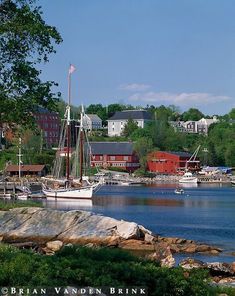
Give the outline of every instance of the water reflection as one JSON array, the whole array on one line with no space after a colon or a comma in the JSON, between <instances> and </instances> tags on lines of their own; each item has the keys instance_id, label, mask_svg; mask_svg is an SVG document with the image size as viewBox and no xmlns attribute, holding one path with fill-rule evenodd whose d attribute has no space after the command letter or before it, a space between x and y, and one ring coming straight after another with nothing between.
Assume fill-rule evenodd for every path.
<instances>
[{"instance_id":1,"label":"water reflection","mask_svg":"<svg viewBox=\"0 0 235 296\"><path fill-rule=\"evenodd\" d=\"M43 200L43 205L48 208L56 209L61 210L80 210L78 209L85 210L91 210L93 205L93 203L92 199L58 199L56 200Z\"/></svg>"}]
</instances>

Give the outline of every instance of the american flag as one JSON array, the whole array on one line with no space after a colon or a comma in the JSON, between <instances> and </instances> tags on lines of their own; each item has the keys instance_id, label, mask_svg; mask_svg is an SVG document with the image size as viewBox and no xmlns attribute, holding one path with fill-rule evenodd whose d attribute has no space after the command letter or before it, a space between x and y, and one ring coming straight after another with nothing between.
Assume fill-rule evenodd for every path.
<instances>
[{"instance_id":1,"label":"american flag","mask_svg":"<svg viewBox=\"0 0 235 296\"><path fill-rule=\"evenodd\" d=\"M72 74L76 69L74 65L70 64L69 70L69 74Z\"/></svg>"}]
</instances>

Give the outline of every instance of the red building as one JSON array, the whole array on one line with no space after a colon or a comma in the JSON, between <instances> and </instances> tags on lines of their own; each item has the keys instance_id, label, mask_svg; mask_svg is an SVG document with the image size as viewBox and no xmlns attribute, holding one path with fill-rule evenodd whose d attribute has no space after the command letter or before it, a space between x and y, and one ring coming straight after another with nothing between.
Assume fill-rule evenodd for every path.
<instances>
[{"instance_id":1,"label":"red building","mask_svg":"<svg viewBox=\"0 0 235 296\"><path fill-rule=\"evenodd\" d=\"M91 166L96 167L108 168L113 167L122 169L129 172L132 172L140 167L139 160L136 154L133 149L133 143L129 142L91 142Z\"/></svg>"},{"instance_id":2,"label":"red building","mask_svg":"<svg viewBox=\"0 0 235 296\"><path fill-rule=\"evenodd\" d=\"M194 171L198 169L200 164L198 160L190 161L191 154L184 152L170 152L160 151L156 151L149 154L147 162L149 172L153 172L167 174L176 174L180 173L184 171L186 167L190 170Z\"/></svg>"},{"instance_id":3,"label":"red building","mask_svg":"<svg viewBox=\"0 0 235 296\"><path fill-rule=\"evenodd\" d=\"M46 172L46 168L45 165L21 165L20 168L21 172L21 176L45 176ZM19 174L19 166L17 165L8 165L6 169L6 173L11 176L18 176Z\"/></svg>"},{"instance_id":4,"label":"red building","mask_svg":"<svg viewBox=\"0 0 235 296\"><path fill-rule=\"evenodd\" d=\"M42 131L44 140L47 147L56 146L58 145L60 136L60 121L59 114L55 112L50 112L46 109L44 108L38 107L36 112L34 114L37 123L39 127Z\"/></svg>"}]
</instances>

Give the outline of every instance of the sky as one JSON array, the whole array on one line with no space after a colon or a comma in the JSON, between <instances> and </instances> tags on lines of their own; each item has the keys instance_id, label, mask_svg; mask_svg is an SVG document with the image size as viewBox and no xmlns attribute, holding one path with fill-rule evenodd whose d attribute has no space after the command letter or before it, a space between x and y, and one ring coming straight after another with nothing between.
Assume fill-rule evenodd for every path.
<instances>
[{"instance_id":1,"label":"sky","mask_svg":"<svg viewBox=\"0 0 235 296\"><path fill-rule=\"evenodd\" d=\"M72 104L78 105L82 103L86 105L100 103L104 105L115 103L130 104L136 106L152 105L156 106L173 104L179 107L182 112L192 107L200 109L204 113L210 115L217 114L221 115L229 112L235 105L235 0L103 0L38 0L38 4L42 7L43 17L48 24L56 27L63 37L63 43L56 47L57 53L50 56L50 62L43 66L42 79L47 80L53 80L59 83L57 90L61 92L64 99L67 99L67 80L69 64L73 64L77 69L72 75Z\"/></svg>"}]
</instances>

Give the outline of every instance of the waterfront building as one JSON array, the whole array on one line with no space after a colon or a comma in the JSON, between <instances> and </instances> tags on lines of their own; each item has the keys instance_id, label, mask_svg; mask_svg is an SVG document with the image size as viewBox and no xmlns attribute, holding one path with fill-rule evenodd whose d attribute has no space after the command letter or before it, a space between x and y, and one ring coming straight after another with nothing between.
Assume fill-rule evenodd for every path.
<instances>
[{"instance_id":1,"label":"waterfront building","mask_svg":"<svg viewBox=\"0 0 235 296\"><path fill-rule=\"evenodd\" d=\"M200 166L198 159L197 159L193 162L189 161L192 154L185 152L181 152L155 151L148 154L147 161L148 170L151 172L165 174L177 174L185 171L186 168L193 171L198 170Z\"/></svg>"},{"instance_id":2,"label":"waterfront building","mask_svg":"<svg viewBox=\"0 0 235 296\"><path fill-rule=\"evenodd\" d=\"M121 169L125 171L132 172L140 167L139 159L134 150L132 142L90 142L91 150L91 167L100 167L108 169L109 168L117 168Z\"/></svg>"},{"instance_id":3,"label":"waterfront building","mask_svg":"<svg viewBox=\"0 0 235 296\"><path fill-rule=\"evenodd\" d=\"M121 136L121 135L128 120L132 119L133 120L138 124L138 127L143 128L147 122L151 121L151 115L148 111L144 110L126 110L124 111L120 111L116 112L113 116L108 119L108 136Z\"/></svg>"},{"instance_id":4,"label":"waterfront building","mask_svg":"<svg viewBox=\"0 0 235 296\"><path fill-rule=\"evenodd\" d=\"M46 169L45 165L25 165L23 164L20 166L21 176L45 176L46 172ZM7 175L12 176L19 176L19 165L9 165L6 167L6 171Z\"/></svg>"}]
</instances>

